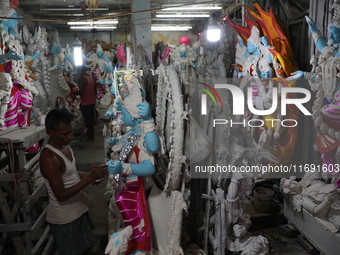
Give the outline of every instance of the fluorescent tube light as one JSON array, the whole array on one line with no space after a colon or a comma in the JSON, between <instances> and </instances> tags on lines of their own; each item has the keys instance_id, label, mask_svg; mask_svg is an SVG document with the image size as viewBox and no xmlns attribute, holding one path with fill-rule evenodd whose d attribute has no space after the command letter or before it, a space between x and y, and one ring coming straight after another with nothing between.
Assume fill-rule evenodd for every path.
<instances>
[{"instance_id":1,"label":"fluorescent tube light","mask_svg":"<svg viewBox=\"0 0 340 255\"><path fill-rule=\"evenodd\" d=\"M44 9L39 9L42 11L81 11L81 8L42 8ZM95 11L104 11L109 9L106 7L102 8L96 8ZM90 10L88 7L86 10Z\"/></svg>"},{"instance_id":2,"label":"fluorescent tube light","mask_svg":"<svg viewBox=\"0 0 340 255\"><path fill-rule=\"evenodd\" d=\"M79 40L77 36L76 38L73 42L74 54L74 62L76 66L82 66L83 62L82 59L83 61L82 50L82 44L80 40Z\"/></svg>"},{"instance_id":3,"label":"fluorescent tube light","mask_svg":"<svg viewBox=\"0 0 340 255\"><path fill-rule=\"evenodd\" d=\"M221 7L168 7L170 8L165 8L161 10L167 10L165 11L172 10L218 10L223 8Z\"/></svg>"},{"instance_id":4,"label":"fluorescent tube light","mask_svg":"<svg viewBox=\"0 0 340 255\"><path fill-rule=\"evenodd\" d=\"M81 55L83 55L82 52L82 48L80 47L75 47L74 50L74 61L76 66L82 66L83 62L82 61L83 56Z\"/></svg>"},{"instance_id":5,"label":"fluorescent tube light","mask_svg":"<svg viewBox=\"0 0 340 255\"><path fill-rule=\"evenodd\" d=\"M188 27L182 26L177 26L179 27L173 26L151 26L151 31L186 31L192 28L193 27L186 26Z\"/></svg>"},{"instance_id":6,"label":"fluorescent tube light","mask_svg":"<svg viewBox=\"0 0 340 255\"><path fill-rule=\"evenodd\" d=\"M70 29L116 29L116 27L110 26L71 26Z\"/></svg>"},{"instance_id":7,"label":"fluorescent tube light","mask_svg":"<svg viewBox=\"0 0 340 255\"><path fill-rule=\"evenodd\" d=\"M81 13L76 14L72 13L74 14L67 13L69 14L65 13L58 13L60 14L56 13L48 13L48 16L66 16L71 17L73 16L80 17L85 15ZM47 14L44 14L45 17Z\"/></svg>"},{"instance_id":8,"label":"fluorescent tube light","mask_svg":"<svg viewBox=\"0 0 340 255\"><path fill-rule=\"evenodd\" d=\"M116 20L109 20L105 21L104 20L100 21L79 21L71 22L67 22L68 25L83 25L100 24L116 24L119 22Z\"/></svg>"},{"instance_id":9,"label":"fluorescent tube light","mask_svg":"<svg viewBox=\"0 0 340 255\"><path fill-rule=\"evenodd\" d=\"M178 21L183 21L183 18L171 18L171 22ZM153 20L156 22L163 21L165 20L161 18L154 18Z\"/></svg>"},{"instance_id":10,"label":"fluorescent tube light","mask_svg":"<svg viewBox=\"0 0 340 255\"><path fill-rule=\"evenodd\" d=\"M161 15L157 14L156 17L159 18L178 18L176 17L191 18L196 17L207 18L211 16L208 14L182 14L166 15Z\"/></svg>"}]
</instances>

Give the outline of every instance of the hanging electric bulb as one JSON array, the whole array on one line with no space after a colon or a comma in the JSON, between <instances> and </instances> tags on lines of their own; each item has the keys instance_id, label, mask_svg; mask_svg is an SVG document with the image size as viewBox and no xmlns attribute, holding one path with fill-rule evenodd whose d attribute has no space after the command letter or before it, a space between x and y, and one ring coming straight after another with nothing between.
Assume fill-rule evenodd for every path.
<instances>
[{"instance_id":1,"label":"hanging electric bulb","mask_svg":"<svg viewBox=\"0 0 340 255\"><path fill-rule=\"evenodd\" d=\"M218 42L216 41L220 40L221 34L221 30L219 25L215 20L215 13L213 13L212 16L209 17L209 24L207 28L207 37L208 41L213 42Z\"/></svg>"},{"instance_id":2,"label":"hanging electric bulb","mask_svg":"<svg viewBox=\"0 0 340 255\"><path fill-rule=\"evenodd\" d=\"M75 66L82 66L83 64L82 48L82 44L80 40L79 40L77 36L76 35L76 39L73 42L74 56L74 60Z\"/></svg>"}]
</instances>

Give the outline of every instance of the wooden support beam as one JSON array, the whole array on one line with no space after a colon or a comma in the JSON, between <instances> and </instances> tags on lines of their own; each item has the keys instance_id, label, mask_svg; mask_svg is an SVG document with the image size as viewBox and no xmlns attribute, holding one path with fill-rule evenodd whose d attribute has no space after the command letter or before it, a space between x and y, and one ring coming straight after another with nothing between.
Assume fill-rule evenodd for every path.
<instances>
[{"instance_id":1,"label":"wooden support beam","mask_svg":"<svg viewBox=\"0 0 340 255\"><path fill-rule=\"evenodd\" d=\"M31 239L33 240L35 237L40 227L45 223L47 211L47 207L46 207L42 214L39 217L31 228Z\"/></svg>"},{"instance_id":2,"label":"wooden support beam","mask_svg":"<svg viewBox=\"0 0 340 255\"><path fill-rule=\"evenodd\" d=\"M2 214L6 223L9 223L7 224L1 224L0 227L1 231L4 232L9 232L5 230L7 227L16 225L18 224L10 224L15 222L11 219L11 214L8 206L7 201L5 197L1 187L0 188L0 208L2 212ZM14 245L18 254L25 254L25 248L22 241L20 236L18 232L11 232L10 235ZM28 230L30 229L28 224Z\"/></svg>"},{"instance_id":3,"label":"wooden support beam","mask_svg":"<svg viewBox=\"0 0 340 255\"><path fill-rule=\"evenodd\" d=\"M30 212L32 209L34 205L38 200L42 194L46 191L46 187L43 181L34 191L27 199L24 205L24 208L26 212Z\"/></svg>"},{"instance_id":4,"label":"wooden support beam","mask_svg":"<svg viewBox=\"0 0 340 255\"><path fill-rule=\"evenodd\" d=\"M24 166L23 171L24 172L30 171L36 164L40 164L39 163L40 152L35 156Z\"/></svg>"},{"instance_id":5,"label":"wooden support beam","mask_svg":"<svg viewBox=\"0 0 340 255\"><path fill-rule=\"evenodd\" d=\"M305 23L306 21L304 17L304 16L308 16L309 14L309 9L306 10L300 13L294 17L290 19L289 18L289 22L296 20L298 20L302 18L304 18Z\"/></svg>"},{"instance_id":6,"label":"wooden support beam","mask_svg":"<svg viewBox=\"0 0 340 255\"><path fill-rule=\"evenodd\" d=\"M0 159L0 169L2 169L6 166L9 165L9 158L7 155L5 156L4 157Z\"/></svg>"},{"instance_id":7,"label":"wooden support beam","mask_svg":"<svg viewBox=\"0 0 340 255\"><path fill-rule=\"evenodd\" d=\"M288 22L288 25L298 24L299 23L306 22L305 18L302 18L298 19L292 20Z\"/></svg>"},{"instance_id":8,"label":"wooden support beam","mask_svg":"<svg viewBox=\"0 0 340 255\"><path fill-rule=\"evenodd\" d=\"M19 195L16 199L12 209L11 212L11 218L13 221L14 223L14 219L17 214L20 207L21 207L22 198L23 197Z\"/></svg>"},{"instance_id":9,"label":"wooden support beam","mask_svg":"<svg viewBox=\"0 0 340 255\"><path fill-rule=\"evenodd\" d=\"M25 244L27 252L30 252L33 248L33 243L31 238L31 234L30 231L26 231L24 232L25 240ZM25 223L29 223L31 228L31 224L33 221L31 214L33 213L29 213L24 216L25 220Z\"/></svg>"},{"instance_id":10,"label":"wooden support beam","mask_svg":"<svg viewBox=\"0 0 340 255\"><path fill-rule=\"evenodd\" d=\"M31 226L30 225L29 223L8 223L6 224L0 224L1 233L2 232L14 232L29 231Z\"/></svg>"},{"instance_id":11,"label":"wooden support beam","mask_svg":"<svg viewBox=\"0 0 340 255\"><path fill-rule=\"evenodd\" d=\"M1 255L4 248L8 235L7 232L6 232L2 233L2 235L0 241L0 253Z\"/></svg>"},{"instance_id":12,"label":"wooden support beam","mask_svg":"<svg viewBox=\"0 0 340 255\"><path fill-rule=\"evenodd\" d=\"M40 170L40 166L39 161L38 163L34 165L28 173L31 172L33 175L39 168Z\"/></svg>"},{"instance_id":13,"label":"wooden support beam","mask_svg":"<svg viewBox=\"0 0 340 255\"><path fill-rule=\"evenodd\" d=\"M36 254L41 246L48 236L50 228L48 224L44 232L40 238L39 240L34 247L30 252L30 254L34 255L35 254Z\"/></svg>"},{"instance_id":14,"label":"wooden support beam","mask_svg":"<svg viewBox=\"0 0 340 255\"><path fill-rule=\"evenodd\" d=\"M14 176L12 173L6 174L1 174L0 177L0 182L6 182L21 181L25 181L31 178L32 174L33 173L29 172L24 174L19 173L15 173Z\"/></svg>"},{"instance_id":15,"label":"wooden support beam","mask_svg":"<svg viewBox=\"0 0 340 255\"><path fill-rule=\"evenodd\" d=\"M53 237L51 236L53 235L51 235L41 255L50 255L53 247L54 241Z\"/></svg>"}]
</instances>

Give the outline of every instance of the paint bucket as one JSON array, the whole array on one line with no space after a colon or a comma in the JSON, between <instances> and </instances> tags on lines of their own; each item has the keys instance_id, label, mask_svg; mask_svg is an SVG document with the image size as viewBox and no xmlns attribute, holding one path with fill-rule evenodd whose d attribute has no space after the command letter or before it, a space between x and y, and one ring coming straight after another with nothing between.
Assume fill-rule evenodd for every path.
<instances>
[{"instance_id":1,"label":"paint bucket","mask_svg":"<svg viewBox=\"0 0 340 255\"><path fill-rule=\"evenodd\" d=\"M271 212L272 206L272 200L274 196L274 191L268 188L262 187L258 187L254 189L254 206L256 211L263 213L267 213Z\"/></svg>"}]
</instances>

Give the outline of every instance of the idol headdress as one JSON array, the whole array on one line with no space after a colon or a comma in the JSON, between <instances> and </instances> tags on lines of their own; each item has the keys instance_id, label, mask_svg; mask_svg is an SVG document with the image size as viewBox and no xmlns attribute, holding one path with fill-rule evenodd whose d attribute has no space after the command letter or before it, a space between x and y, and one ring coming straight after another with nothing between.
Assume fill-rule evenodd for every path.
<instances>
[{"instance_id":1,"label":"idol headdress","mask_svg":"<svg viewBox=\"0 0 340 255\"><path fill-rule=\"evenodd\" d=\"M12 8L9 0L0 0L0 16L3 17L9 17L15 13L15 10ZM2 23L1 20L0 23Z\"/></svg>"},{"instance_id":2,"label":"idol headdress","mask_svg":"<svg viewBox=\"0 0 340 255\"><path fill-rule=\"evenodd\" d=\"M250 42L254 44L254 45L258 47L262 45L260 37L260 33L259 29L255 26L253 26L251 30L251 34L249 38L248 37L248 42Z\"/></svg>"},{"instance_id":3,"label":"idol headdress","mask_svg":"<svg viewBox=\"0 0 340 255\"><path fill-rule=\"evenodd\" d=\"M140 84L138 79L135 75L134 77L133 75L131 83L123 84L119 85L119 92L121 99L121 101L125 109L130 113L133 118L141 118L141 117L138 113L139 108L138 110L137 104L143 102L143 98L142 96Z\"/></svg>"},{"instance_id":4,"label":"idol headdress","mask_svg":"<svg viewBox=\"0 0 340 255\"><path fill-rule=\"evenodd\" d=\"M340 0L334 0L333 6L332 6L334 9L333 17L331 22L330 25L334 25L339 28L340 28Z\"/></svg>"},{"instance_id":5,"label":"idol headdress","mask_svg":"<svg viewBox=\"0 0 340 255\"><path fill-rule=\"evenodd\" d=\"M103 52L103 50L102 46L98 43L97 45L96 52L100 52L99 51Z\"/></svg>"}]
</instances>

